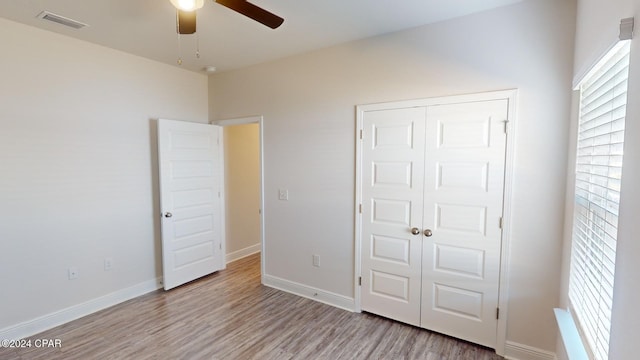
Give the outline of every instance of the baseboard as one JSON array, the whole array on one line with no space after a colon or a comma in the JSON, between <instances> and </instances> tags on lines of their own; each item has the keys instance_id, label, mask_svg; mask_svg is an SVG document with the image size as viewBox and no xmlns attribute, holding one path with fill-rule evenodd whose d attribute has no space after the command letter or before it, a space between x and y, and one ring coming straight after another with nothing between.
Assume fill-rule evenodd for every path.
<instances>
[{"instance_id":1,"label":"baseboard","mask_svg":"<svg viewBox=\"0 0 640 360\"><path fill-rule=\"evenodd\" d=\"M96 312L156 290L162 287L161 282L161 278L157 278L99 297L80 304L75 305L19 324L2 329L0 329L0 339L22 339L50 329Z\"/></svg>"},{"instance_id":2,"label":"baseboard","mask_svg":"<svg viewBox=\"0 0 640 360\"><path fill-rule=\"evenodd\" d=\"M556 354L552 352L536 348L526 345L513 342L507 341L505 345L505 351L504 358L511 360L557 360Z\"/></svg>"},{"instance_id":3,"label":"baseboard","mask_svg":"<svg viewBox=\"0 0 640 360\"><path fill-rule=\"evenodd\" d=\"M226 263L228 264L232 262L248 256L252 255L261 251L261 243L260 243L226 254Z\"/></svg>"},{"instance_id":4,"label":"baseboard","mask_svg":"<svg viewBox=\"0 0 640 360\"><path fill-rule=\"evenodd\" d=\"M264 274L262 278L264 285L294 294L303 297L327 304L339 308L352 312L355 311L355 300L352 298L326 291L280 278L273 276Z\"/></svg>"}]
</instances>

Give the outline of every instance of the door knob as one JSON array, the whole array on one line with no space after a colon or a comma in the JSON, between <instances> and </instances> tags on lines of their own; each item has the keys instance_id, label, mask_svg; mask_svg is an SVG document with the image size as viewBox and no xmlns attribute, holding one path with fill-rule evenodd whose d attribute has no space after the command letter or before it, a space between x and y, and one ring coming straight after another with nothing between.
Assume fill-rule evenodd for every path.
<instances>
[{"instance_id":1,"label":"door knob","mask_svg":"<svg viewBox=\"0 0 640 360\"><path fill-rule=\"evenodd\" d=\"M425 231L424 229L424 235L427 237L431 237L432 235L432 231L430 229L426 229Z\"/></svg>"},{"instance_id":2,"label":"door knob","mask_svg":"<svg viewBox=\"0 0 640 360\"><path fill-rule=\"evenodd\" d=\"M420 230L417 228L415 227L411 229L411 233L414 235L416 235L420 234Z\"/></svg>"},{"instance_id":3,"label":"door knob","mask_svg":"<svg viewBox=\"0 0 640 360\"><path fill-rule=\"evenodd\" d=\"M173 216L171 212L165 212L164 215L164 217L169 218Z\"/></svg>"}]
</instances>

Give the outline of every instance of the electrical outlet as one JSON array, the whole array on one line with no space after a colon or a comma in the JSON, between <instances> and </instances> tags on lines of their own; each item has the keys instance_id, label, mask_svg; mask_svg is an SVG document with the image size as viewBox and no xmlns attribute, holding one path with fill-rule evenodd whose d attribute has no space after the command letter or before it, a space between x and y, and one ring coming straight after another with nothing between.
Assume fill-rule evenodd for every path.
<instances>
[{"instance_id":1,"label":"electrical outlet","mask_svg":"<svg viewBox=\"0 0 640 360\"><path fill-rule=\"evenodd\" d=\"M318 255L313 255L313 266L318 267L320 267L320 256Z\"/></svg>"},{"instance_id":2,"label":"electrical outlet","mask_svg":"<svg viewBox=\"0 0 640 360\"><path fill-rule=\"evenodd\" d=\"M288 200L288 190L286 189L279 189L278 192L278 196L279 200L289 201Z\"/></svg>"},{"instance_id":3,"label":"electrical outlet","mask_svg":"<svg viewBox=\"0 0 640 360\"><path fill-rule=\"evenodd\" d=\"M69 280L73 280L78 278L79 274L77 267L72 267L68 268L68 276Z\"/></svg>"},{"instance_id":4,"label":"electrical outlet","mask_svg":"<svg viewBox=\"0 0 640 360\"><path fill-rule=\"evenodd\" d=\"M112 269L113 265L113 259L109 257L104 259L104 271L109 271Z\"/></svg>"}]
</instances>

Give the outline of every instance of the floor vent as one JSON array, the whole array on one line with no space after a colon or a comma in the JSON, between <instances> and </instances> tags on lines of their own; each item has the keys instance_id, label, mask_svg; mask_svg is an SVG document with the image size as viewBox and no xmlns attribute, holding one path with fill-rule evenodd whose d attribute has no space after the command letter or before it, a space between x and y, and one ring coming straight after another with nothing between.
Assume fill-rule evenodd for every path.
<instances>
[{"instance_id":1,"label":"floor vent","mask_svg":"<svg viewBox=\"0 0 640 360\"><path fill-rule=\"evenodd\" d=\"M47 11L43 11L37 15L37 18L50 21L66 26L76 29L80 29L89 25L63 16L59 15Z\"/></svg>"}]
</instances>

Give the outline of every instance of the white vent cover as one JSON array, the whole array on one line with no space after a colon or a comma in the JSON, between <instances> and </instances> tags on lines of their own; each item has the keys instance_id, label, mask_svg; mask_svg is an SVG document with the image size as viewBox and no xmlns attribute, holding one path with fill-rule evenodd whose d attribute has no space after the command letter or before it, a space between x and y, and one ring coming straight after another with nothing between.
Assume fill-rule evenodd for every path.
<instances>
[{"instance_id":1,"label":"white vent cover","mask_svg":"<svg viewBox=\"0 0 640 360\"><path fill-rule=\"evenodd\" d=\"M76 29L80 29L89 25L63 16L46 11L42 11L41 13L37 15L37 18L50 21L66 26Z\"/></svg>"}]
</instances>

